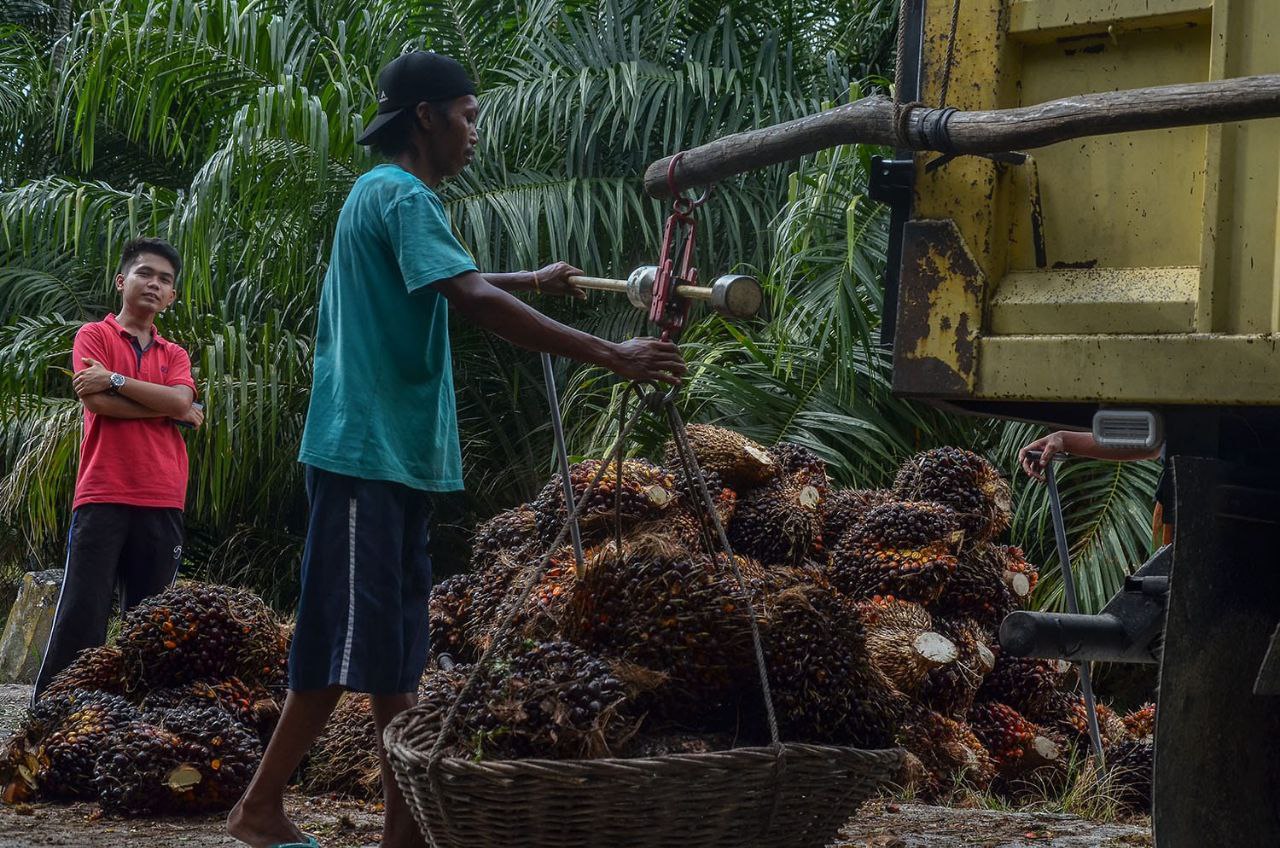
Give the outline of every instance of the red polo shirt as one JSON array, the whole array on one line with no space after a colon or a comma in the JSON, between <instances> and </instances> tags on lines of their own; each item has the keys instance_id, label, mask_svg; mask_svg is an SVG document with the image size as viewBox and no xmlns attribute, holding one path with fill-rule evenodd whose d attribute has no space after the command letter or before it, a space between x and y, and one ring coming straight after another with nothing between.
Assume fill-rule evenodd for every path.
<instances>
[{"instance_id":1,"label":"red polo shirt","mask_svg":"<svg viewBox=\"0 0 1280 848\"><path fill-rule=\"evenodd\" d=\"M184 509L188 479L188 461L185 443L176 424L171 418L118 419L85 410L79 467L73 509L89 503L110 503L149 507ZM110 313L102 321L85 324L77 333L73 348L73 371L86 369L85 356L128 378L168 386L186 385L195 391L188 354L178 345L166 340L153 328L153 341L144 351L136 340Z\"/></svg>"}]
</instances>

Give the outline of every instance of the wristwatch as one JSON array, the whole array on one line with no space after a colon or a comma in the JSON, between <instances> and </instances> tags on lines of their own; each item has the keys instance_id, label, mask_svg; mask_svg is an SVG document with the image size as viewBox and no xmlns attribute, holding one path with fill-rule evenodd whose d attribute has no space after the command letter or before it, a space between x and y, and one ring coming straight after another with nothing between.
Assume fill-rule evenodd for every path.
<instances>
[{"instance_id":1,"label":"wristwatch","mask_svg":"<svg viewBox=\"0 0 1280 848\"><path fill-rule=\"evenodd\" d=\"M125 385L126 379L122 374L113 372L109 377L113 392L117 390Z\"/></svg>"}]
</instances>

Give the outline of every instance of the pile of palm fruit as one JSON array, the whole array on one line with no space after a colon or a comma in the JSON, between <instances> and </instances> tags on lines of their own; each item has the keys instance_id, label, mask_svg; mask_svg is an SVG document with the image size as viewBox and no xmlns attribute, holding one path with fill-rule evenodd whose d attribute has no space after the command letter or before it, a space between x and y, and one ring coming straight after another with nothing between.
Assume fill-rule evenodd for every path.
<instances>
[{"instance_id":1,"label":"pile of palm fruit","mask_svg":"<svg viewBox=\"0 0 1280 848\"><path fill-rule=\"evenodd\" d=\"M899 745L909 751L907 777L925 799L944 799L960 788L1014 794L1070 780L1069 764L1086 756L1088 737L1082 698L1072 692L1068 664L1001 656L996 636L1002 617L1026 604L1039 576L1020 549L999 543L1011 519L1010 486L990 463L970 451L942 447L910 457L889 490L833 488L821 458L801 445L766 448L724 427L692 425L688 436L734 556L729 559L669 443L661 466L637 458L607 465L579 520L586 553L582 576L562 529L568 513L562 480L555 476L532 502L501 513L477 528L471 570L438 583L431 598L432 662L419 696L443 713L457 712L449 753L472 758L638 757L768 743L769 733L752 638L752 614L760 631L782 739L873 748ZM334 768L311 777L313 788L372 794L378 785L369 704L353 697L313 752L312 760L344 765L353 779L334 781ZM1149 803L1150 729L1140 716L1120 717L1102 705L1097 709L1110 753L1128 767L1114 772L1131 807ZM576 503L602 467L596 460L569 469ZM481 654L492 646L492 655L462 700L458 696Z\"/></svg>"},{"instance_id":2,"label":"pile of palm fruit","mask_svg":"<svg viewBox=\"0 0 1280 848\"><path fill-rule=\"evenodd\" d=\"M278 718L284 690L289 631L254 593L230 587L183 581L127 612L117 644L85 650L52 681L4 749L0 769L6 803L30 800L98 800L105 814L129 816L222 811L229 808L245 789Z\"/></svg>"}]
</instances>

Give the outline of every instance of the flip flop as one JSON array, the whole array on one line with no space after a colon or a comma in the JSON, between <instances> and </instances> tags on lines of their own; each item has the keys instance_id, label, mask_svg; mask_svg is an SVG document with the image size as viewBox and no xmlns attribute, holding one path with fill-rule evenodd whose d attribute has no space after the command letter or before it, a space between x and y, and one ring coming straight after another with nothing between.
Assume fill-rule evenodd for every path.
<instances>
[{"instance_id":1,"label":"flip flop","mask_svg":"<svg viewBox=\"0 0 1280 848\"><path fill-rule=\"evenodd\" d=\"M291 842L274 844L269 848L320 848L319 844L314 836L307 835L305 842Z\"/></svg>"}]
</instances>

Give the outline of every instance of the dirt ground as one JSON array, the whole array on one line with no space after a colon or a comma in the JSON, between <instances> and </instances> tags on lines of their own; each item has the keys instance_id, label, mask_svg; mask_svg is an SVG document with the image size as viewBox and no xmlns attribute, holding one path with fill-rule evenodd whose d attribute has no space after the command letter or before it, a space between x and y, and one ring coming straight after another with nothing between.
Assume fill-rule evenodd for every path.
<instances>
[{"instance_id":1,"label":"dirt ground","mask_svg":"<svg viewBox=\"0 0 1280 848\"><path fill-rule=\"evenodd\" d=\"M874 802L866 806L843 830L838 848L1152 848L1149 828L1132 825L1102 825L1063 815L951 809L921 805ZM79 848L134 848L138 846L181 846L185 848L233 848L238 844L222 833L223 816L120 821L101 818L96 804L38 804L0 807L0 848L43 848L47 846L75 846ZM381 816L379 805L329 797L310 798L294 792L287 800L289 812L304 831L315 834L324 848L374 848L378 843ZM31 692L28 686L1 685L0 690L0 736L6 736L20 720Z\"/></svg>"}]
</instances>

